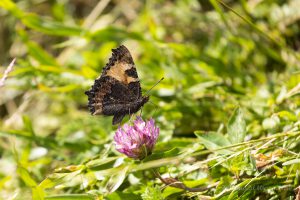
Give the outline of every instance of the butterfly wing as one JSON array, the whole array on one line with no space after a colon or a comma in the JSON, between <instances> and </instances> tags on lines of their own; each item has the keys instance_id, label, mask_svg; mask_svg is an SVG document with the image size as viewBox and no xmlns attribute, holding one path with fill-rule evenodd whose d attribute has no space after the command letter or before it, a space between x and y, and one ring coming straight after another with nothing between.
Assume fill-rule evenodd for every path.
<instances>
[{"instance_id":1,"label":"butterfly wing","mask_svg":"<svg viewBox=\"0 0 300 200\"><path fill-rule=\"evenodd\" d=\"M112 55L109 61L103 69L101 76L95 80L94 84L89 91L84 92L88 97L88 106L90 111L93 115L97 115L101 114L106 115L114 115L113 124L119 123L122 119L127 113L120 113L120 106L133 102L140 98L141 98L141 89L140 84L135 66L133 60L129 51L125 46L122 45L116 49L112 49Z\"/></svg>"}]
</instances>

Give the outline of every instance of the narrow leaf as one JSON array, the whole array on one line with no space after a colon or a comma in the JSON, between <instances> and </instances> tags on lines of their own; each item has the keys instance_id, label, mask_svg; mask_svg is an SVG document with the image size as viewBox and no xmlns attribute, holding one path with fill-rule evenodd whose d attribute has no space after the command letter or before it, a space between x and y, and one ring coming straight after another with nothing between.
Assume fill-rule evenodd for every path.
<instances>
[{"instance_id":1,"label":"narrow leaf","mask_svg":"<svg viewBox=\"0 0 300 200\"><path fill-rule=\"evenodd\" d=\"M109 193L116 191L123 182L125 180L127 172L129 168L128 166L124 166L122 170L121 168L121 171L117 171L119 172L111 176L106 186L107 189Z\"/></svg>"},{"instance_id":2,"label":"narrow leaf","mask_svg":"<svg viewBox=\"0 0 300 200\"><path fill-rule=\"evenodd\" d=\"M292 159L294 160L290 160L283 163L282 165L287 166L285 165L299 164L300 164L300 159Z\"/></svg>"},{"instance_id":3,"label":"narrow leaf","mask_svg":"<svg viewBox=\"0 0 300 200\"><path fill-rule=\"evenodd\" d=\"M94 200L97 198L90 194L69 194L67 195L61 195L49 196L45 197L45 200Z\"/></svg>"},{"instance_id":4,"label":"narrow leaf","mask_svg":"<svg viewBox=\"0 0 300 200\"><path fill-rule=\"evenodd\" d=\"M25 183L26 185L30 187L34 187L38 185L37 184L34 179L32 179L29 173L25 168L21 167L19 167L17 171L21 178Z\"/></svg>"}]
</instances>

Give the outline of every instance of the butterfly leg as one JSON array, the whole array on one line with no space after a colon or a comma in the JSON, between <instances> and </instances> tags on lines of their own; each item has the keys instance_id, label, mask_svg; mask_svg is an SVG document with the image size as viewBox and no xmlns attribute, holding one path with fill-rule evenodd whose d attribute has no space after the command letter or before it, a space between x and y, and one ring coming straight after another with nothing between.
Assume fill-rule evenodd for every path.
<instances>
[{"instance_id":1,"label":"butterfly leg","mask_svg":"<svg viewBox=\"0 0 300 200\"><path fill-rule=\"evenodd\" d=\"M122 120L125 115L121 114L115 114L113 118L113 125L119 124L120 126L122 121Z\"/></svg>"},{"instance_id":2,"label":"butterfly leg","mask_svg":"<svg viewBox=\"0 0 300 200\"><path fill-rule=\"evenodd\" d=\"M130 113L130 108L129 110L129 121L132 122L132 118L134 118L132 116L134 115Z\"/></svg>"},{"instance_id":3,"label":"butterfly leg","mask_svg":"<svg viewBox=\"0 0 300 200\"><path fill-rule=\"evenodd\" d=\"M140 113L140 118L142 115L143 107L142 105Z\"/></svg>"}]
</instances>

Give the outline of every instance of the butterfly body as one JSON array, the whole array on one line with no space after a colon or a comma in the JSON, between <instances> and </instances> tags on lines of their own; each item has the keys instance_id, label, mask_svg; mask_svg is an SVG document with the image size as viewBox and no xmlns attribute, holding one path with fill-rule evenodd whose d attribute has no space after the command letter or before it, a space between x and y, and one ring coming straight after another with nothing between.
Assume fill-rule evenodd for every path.
<instances>
[{"instance_id":1,"label":"butterfly body","mask_svg":"<svg viewBox=\"0 0 300 200\"><path fill-rule=\"evenodd\" d=\"M136 112L149 100L149 96L142 96L141 90L140 83L136 69L132 58L130 53L125 46L122 45L116 49L112 50L113 54L109 61L103 69L101 76L95 80L94 84L91 89L85 92L88 97L88 106L91 114L95 115L99 115L114 116L113 120L113 124L117 124L120 123L125 115L132 114Z\"/></svg>"},{"instance_id":2,"label":"butterfly body","mask_svg":"<svg viewBox=\"0 0 300 200\"><path fill-rule=\"evenodd\" d=\"M148 98L150 97L146 96L129 103L123 103L107 105L104 107L102 111L103 115L111 116L117 114L130 114L135 113L150 99Z\"/></svg>"}]
</instances>

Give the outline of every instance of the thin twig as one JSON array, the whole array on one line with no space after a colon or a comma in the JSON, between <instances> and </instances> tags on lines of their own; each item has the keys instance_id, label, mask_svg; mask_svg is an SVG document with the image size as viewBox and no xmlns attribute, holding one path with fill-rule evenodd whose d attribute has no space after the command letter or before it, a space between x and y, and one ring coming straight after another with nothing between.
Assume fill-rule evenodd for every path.
<instances>
[{"instance_id":1,"label":"thin twig","mask_svg":"<svg viewBox=\"0 0 300 200\"><path fill-rule=\"evenodd\" d=\"M174 178L162 178L160 174L156 169L152 169L153 172L155 176L161 180L166 186L168 186L185 190L185 191L194 192L202 192L214 187L216 187L218 184L218 182L214 183L213 185L201 187L193 188L187 187L183 182L179 181Z\"/></svg>"}]
</instances>

